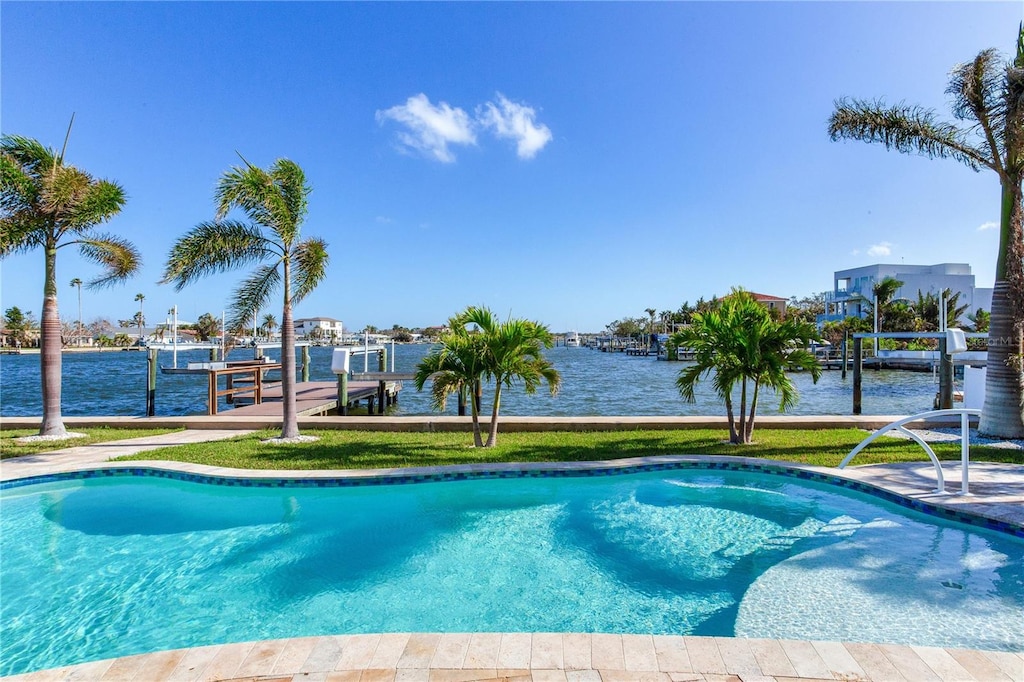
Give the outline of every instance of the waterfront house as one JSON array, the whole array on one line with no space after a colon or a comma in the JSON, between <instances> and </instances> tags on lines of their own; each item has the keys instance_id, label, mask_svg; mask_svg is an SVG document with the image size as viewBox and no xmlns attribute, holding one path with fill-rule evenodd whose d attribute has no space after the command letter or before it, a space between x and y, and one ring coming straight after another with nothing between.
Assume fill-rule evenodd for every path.
<instances>
[{"instance_id":1,"label":"waterfront house","mask_svg":"<svg viewBox=\"0 0 1024 682\"><path fill-rule=\"evenodd\" d=\"M295 338L320 339L326 340L335 339L341 339L343 335L343 324L341 320L325 317L314 317L310 318L299 318L294 320Z\"/></svg>"},{"instance_id":2,"label":"waterfront house","mask_svg":"<svg viewBox=\"0 0 1024 682\"><path fill-rule=\"evenodd\" d=\"M874 285L889 277L904 282L893 298L914 301L918 298L918 292L938 295L947 288L953 293L960 292L960 305L967 305L967 313L972 314L979 309L990 310L993 289L977 287L969 263L943 263L933 265L881 264L860 267L835 272L833 290L825 293L825 314L817 316L818 325L831 321L839 321L848 317L866 317L870 314ZM969 323L965 318L957 321L960 325Z\"/></svg>"}]
</instances>

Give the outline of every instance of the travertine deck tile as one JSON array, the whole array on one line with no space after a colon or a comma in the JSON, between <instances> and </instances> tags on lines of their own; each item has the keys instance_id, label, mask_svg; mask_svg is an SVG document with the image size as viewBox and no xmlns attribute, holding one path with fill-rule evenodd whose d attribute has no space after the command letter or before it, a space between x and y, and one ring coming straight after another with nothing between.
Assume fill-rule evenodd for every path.
<instances>
[{"instance_id":1,"label":"travertine deck tile","mask_svg":"<svg viewBox=\"0 0 1024 682\"><path fill-rule=\"evenodd\" d=\"M724 674L729 673L723 660L715 638L709 637L698 637L688 636L684 638L691 665L694 671L703 673Z\"/></svg>"},{"instance_id":2,"label":"travertine deck tile","mask_svg":"<svg viewBox=\"0 0 1024 682\"><path fill-rule=\"evenodd\" d=\"M395 682L397 671L394 669L367 669L360 672L360 682Z\"/></svg>"},{"instance_id":3,"label":"travertine deck tile","mask_svg":"<svg viewBox=\"0 0 1024 682\"><path fill-rule=\"evenodd\" d=\"M429 682L477 682L483 680L491 680L496 679L497 675L496 670L490 669L431 669L429 672Z\"/></svg>"},{"instance_id":4,"label":"travertine deck tile","mask_svg":"<svg viewBox=\"0 0 1024 682\"><path fill-rule=\"evenodd\" d=\"M498 665L498 655L502 637L501 633L473 633L470 638L469 646L467 650L463 665L468 668L483 669L496 669Z\"/></svg>"},{"instance_id":5,"label":"travertine deck tile","mask_svg":"<svg viewBox=\"0 0 1024 682\"><path fill-rule=\"evenodd\" d=\"M378 634L359 635L348 635L340 638L341 654L335 666L336 670L362 670L369 667L382 636Z\"/></svg>"},{"instance_id":6,"label":"travertine deck tile","mask_svg":"<svg viewBox=\"0 0 1024 682\"><path fill-rule=\"evenodd\" d=\"M778 640L766 639L749 639L748 644L762 674L773 677L784 676L796 677L796 671Z\"/></svg>"},{"instance_id":7,"label":"travertine deck tile","mask_svg":"<svg viewBox=\"0 0 1024 682\"><path fill-rule=\"evenodd\" d=\"M603 682L671 682L666 673L649 671L645 672L637 671L613 670L601 670L600 672Z\"/></svg>"},{"instance_id":8,"label":"travertine deck tile","mask_svg":"<svg viewBox=\"0 0 1024 682\"><path fill-rule=\"evenodd\" d=\"M582 669L578 670L566 670L565 673L567 682L603 682L600 674L597 670L587 669Z\"/></svg>"},{"instance_id":9,"label":"travertine deck tile","mask_svg":"<svg viewBox=\"0 0 1024 682\"><path fill-rule=\"evenodd\" d=\"M468 650L471 638L470 633L446 633L441 635L429 665L430 668L449 669L460 669L464 667L464 663Z\"/></svg>"},{"instance_id":10,"label":"travertine deck tile","mask_svg":"<svg viewBox=\"0 0 1024 682\"><path fill-rule=\"evenodd\" d=\"M987 682L1005 682L1012 679L982 652L964 649L948 649L947 651L977 680L983 680ZM1022 670L1020 678L1024 680L1024 670Z\"/></svg>"},{"instance_id":11,"label":"travertine deck tile","mask_svg":"<svg viewBox=\"0 0 1024 682\"><path fill-rule=\"evenodd\" d=\"M915 682L928 682L939 679L935 672L928 666L912 648L905 645L879 644L878 647L903 676Z\"/></svg>"},{"instance_id":12,"label":"travertine deck tile","mask_svg":"<svg viewBox=\"0 0 1024 682\"><path fill-rule=\"evenodd\" d=\"M531 635L527 633L507 633L502 635L498 658L498 668L513 669L529 669L531 654Z\"/></svg>"},{"instance_id":13,"label":"travertine deck tile","mask_svg":"<svg viewBox=\"0 0 1024 682\"><path fill-rule=\"evenodd\" d=\"M230 644L222 646L208 666L203 672L199 679L214 682L218 680L229 679L236 676L236 672L253 648L254 643L249 643Z\"/></svg>"},{"instance_id":14,"label":"travertine deck tile","mask_svg":"<svg viewBox=\"0 0 1024 682\"><path fill-rule=\"evenodd\" d=\"M327 676L327 682L359 682L362 671L360 670L344 670L342 671L332 671ZM258 682L264 682L261 678Z\"/></svg>"},{"instance_id":15,"label":"travertine deck tile","mask_svg":"<svg viewBox=\"0 0 1024 682\"><path fill-rule=\"evenodd\" d=\"M272 670L278 658L285 648L284 640L271 640L255 643L247 656L236 671L235 675L240 678L257 676L266 674Z\"/></svg>"},{"instance_id":16,"label":"travertine deck tile","mask_svg":"<svg viewBox=\"0 0 1024 682\"><path fill-rule=\"evenodd\" d=\"M298 672L311 654L319 639L318 637L304 637L287 640L286 645L279 656L271 672L278 673Z\"/></svg>"},{"instance_id":17,"label":"travertine deck tile","mask_svg":"<svg viewBox=\"0 0 1024 682\"><path fill-rule=\"evenodd\" d=\"M395 682L428 682L430 677L430 669L402 669L396 671Z\"/></svg>"},{"instance_id":18,"label":"travertine deck tile","mask_svg":"<svg viewBox=\"0 0 1024 682\"><path fill-rule=\"evenodd\" d=\"M188 649L178 664L166 680L169 682L191 682L198 679L222 647L215 645L214 646L196 647Z\"/></svg>"},{"instance_id":19,"label":"travertine deck tile","mask_svg":"<svg viewBox=\"0 0 1024 682\"><path fill-rule=\"evenodd\" d=\"M649 635L622 635L622 642L624 666L627 671L658 671L659 669L653 638Z\"/></svg>"},{"instance_id":20,"label":"travertine deck tile","mask_svg":"<svg viewBox=\"0 0 1024 682\"><path fill-rule=\"evenodd\" d=\"M897 682L902 682L906 679L878 647L873 644L865 643L846 643L845 647L850 653L870 679Z\"/></svg>"},{"instance_id":21,"label":"travertine deck tile","mask_svg":"<svg viewBox=\"0 0 1024 682\"><path fill-rule=\"evenodd\" d=\"M624 656L622 646L622 639L620 635L604 634L592 634L592 651L591 655L593 668L603 671L620 670L625 670Z\"/></svg>"},{"instance_id":22,"label":"travertine deck tile","mask_svg":"<svg viewBox=\"0 0 1024 682\"><path fill-rule=\"evenodd\" d=\"M114 661L108 660L97 661L75 666L64 679L68 682L80 681L87 682L91 682L102 678ZM140 680L147 679L156 679L157 676L150 675L144 678L140 676L143 671L137 674L136 679ZM173 666L164 673L164 676L172 670ZM151 657L159 656L159 654L155 654ZM148 664L148 658L144 665ZM183 654L178 654L178 658ZM173 654L176 652L167 652Z\"/></svg>"},{"instance_id":23,"label":"travertine deck tile","mask_svg":"<svg viewBox=\"0 0 1024 682\"><path fill-rule=\"evenodd\" d=\"M131 656L115 659L99 679L102 682L124 682L132 680L142 668L145 662L146 654Z\"/></svg>"},{"instance_id":24,"label":"travertine deck tile","mask_svg":"<svg viewBox=\"0 0 1024 682\"><path fill-rule=\"evenodd\" d=\"M816 650L810 642L795 640L780 640L780 644L796 671L798 677L804 677L820 679L834 679L829 669Z\"/></svg>"},{"instance_id":25,"label":"travertine deck tile","mask_svg":"<svg viewBox=\"0 0 1024 682\"><path fill-rule=\"evenodd\" d=\"M342 654L342 648L340 638L333 636L322 636L318 640L310 654L299 670L299 672L317 672L322 671L327 672L335 670Z\"/></svg>"},{"instance_id":26,"label":"travertine deck tile","mask_svg":"<svg viewBox=\"0 0 1024 682\"><path fill-rule=\"evenodd\" d=\"M715 637L714 640L717 645L727 673L748 676L762 676L762 672L746 639L739 638Z\"/></svg>"},{"instance_id":27,"label":"travertine deck tile","mask_svg":"<svg viewBox=\"0 0 1024 682\"><path fill-rule=\"evenodd\" d=\"M567 679L565 671L561 669L533 669L531 672L532 682L567 682Z\"/></svg>"},{"instance_id":28,"label":"travertine deck tile","mask_svg":"<svg viewBox=\"0 0 1024 682\"><path fill-rule=\"evenodd\" d=\"M971 680L973 676L948 653L943 648L914 646L912 648L935 673L941 680Z\"/></svg>"},{"instance_id":29,"label":"travertine deck tile","mask_svg":"<svg viewBox=\"0 0 1024 682\"><path fill-rule=\"evenodd\" d=\"M676 672L680 673L693 671L687 651L684 638L680 636L657 635L652 637L655 648L660 672Z\"/></svg>"},{"instance_id":30,"label":"travertine deck tile","mask_svg":"<svg viewBox=\"0 0 1024 682\"><path fill-rule=\"evenodd\" d=\"M410 638L410 633L386 633L381 635L375 652L366 669L384 669L396 667Z\"/></svg>"},{"instance_id":31,"label":"travertine deck tile","mask_svg":"<svg viewBox=\"0 0 1024 682\"><path fill-rule=\"evenodd\" d=\"M1014 680L1024 680L1024 655L1007 652L993 652L987 651L983 654Z\"/></svg>"},{"instance_id":32,"label":"travertine deck tile","mask_svg":"<svg viewBox=\"0 0 1024 682\"><path fill-rule=\"evenodd\" d=\"M846 678L861 679L865 678L865 672L842 643L827 641L813 641L812 645L831 672L833 677L840 679Z\"/></svg>"},{"instance_id":33,"label":"travertine deck tile","mask_svg":"<svg viewBox=\"0 0 1024 682\"><path fill-rule=\"evenodd\" d=\"M441 636L436 633L415 633L410 636L396 668L429 668L430 662Z\"/></svg>"},{"instance_id":34,"label":"travertine deck tile","mask_svg":"<svg viewBox=\"0 0 1024 682\"><path fill-rule=\"evenodd\" d=\"M561 670L563 666L562 635L557 633L536 633L532 635L530 668L535 671L547 669L552 670Z\"/></svg>"},{"instance_id":35,"label":"travertine deck tile","mask_svg":"<svg viewBox=\"0 0 1024 682\"><path fill-rule=\"evenodd\" d=\"M575 670L589 670L592 666L592 638L590 634L566 634L562 636L562 647L564 668L568 671Z\"/></svg>"}]
</instances>

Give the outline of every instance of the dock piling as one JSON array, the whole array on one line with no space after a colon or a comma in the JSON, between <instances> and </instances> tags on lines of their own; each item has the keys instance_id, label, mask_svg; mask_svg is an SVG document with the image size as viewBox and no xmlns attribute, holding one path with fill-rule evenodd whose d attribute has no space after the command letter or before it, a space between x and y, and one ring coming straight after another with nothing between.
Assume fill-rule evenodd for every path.
<instances>
[{"instance_id":1,"label":"dock piling","mask_svg":"<svg viewBox=\"0 0 1024 682\"><path fill-rule=\"evenodd\" d=\"M301 348L302 365L301 382L308 382L310 375L310 354L308 345L303 345Z\"/></svg>"},{"instance_id":2,"label":"dock piling","mask_svg":"<svg viewBox=\"0 0 1024 682\"><path fill-rule=\"evenodd\" d=\"M862 372L863 366L862 343L862 339L855 334L853 350L854 355L853 374L853 414L858 415L862 414Z\"/></svg>"},{"instance_id":3,"label":"dock piling","mask_svg":"<svg viewBox=\"0 0 1024 682\"><path fill-rule=\"evenodd\" d=\"M155 416L155 398L156 390L158 349L150 348L147 352L147 386L146 409L146 414L149 418Z\"/></svg>"}]
</instances>

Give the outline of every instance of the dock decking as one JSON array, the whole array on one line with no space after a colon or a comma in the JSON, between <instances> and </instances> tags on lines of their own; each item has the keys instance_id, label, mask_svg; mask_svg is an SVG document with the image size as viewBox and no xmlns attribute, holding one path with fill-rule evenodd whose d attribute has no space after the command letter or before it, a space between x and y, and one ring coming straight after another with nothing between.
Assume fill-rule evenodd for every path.
<instances>
[{"instance_id":1,"label":"dock decking","mask_svg":"<svg viewBox=\"0 0 1024 682\"><path fill-rule=\"evenodd\" d=\"M339 408L337 381L311 381L296 383L296 408L298 416L317 416L324 415ZM240 416L282 416L282 391L280 382L263 385L260 403L236 407L229 414ZM373 413L374 404L380 400L381 388L381 381L348 381L347 401L349 405L365 400L368 402L368 412ZM390 386L385 386L384 400L379 413L383 413L383 407L395 400L401 384L389 381Z\"/></svg>"}]
</instances>

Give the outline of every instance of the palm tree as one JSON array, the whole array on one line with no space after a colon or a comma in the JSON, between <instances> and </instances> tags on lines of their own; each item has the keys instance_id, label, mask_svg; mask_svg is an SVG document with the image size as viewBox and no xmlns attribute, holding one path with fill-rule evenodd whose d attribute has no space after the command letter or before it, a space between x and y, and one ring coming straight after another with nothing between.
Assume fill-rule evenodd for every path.
<instances>
[{"instance_id":1,"label":"palm tree","mask_svg":"<svg viewBox=\"0 0 1024 682\"><path fill-rule=\"evenodd\" d=\"M448 329L441 334L437 346L417 365L414 381L417 390L422 390L429 379L432 383L432 403L435 409L443 411L446 407L448 397L454 393L473 396L470 401L472 426L475 447L483 447L479 416L480 405L476 399L485 371L484 361L486 351L482 334L477 330L470 331L458 316L449 319Z\"/></svg>"},{"instance_id":2,"label":"palm tree","mask_svg":"<svg viewBox=\"0 0 1024 682\"><path fill-rule=\"evenodd\" d=\"M268 314L264 316L261 328L268 341L271 339L273 331L278 326L275 318L273 314L268 313Z\"/></svg>"},{"instance_id":3,"label":"palm tree","mask_svg":"<svg viewBox=\"0 0 1024 682\"><path fill-rule=\"evenodd\" d=\"M976 171L985 168L997 173L1001 188L1000 233L991 316L985 396L979 432L999 438L1024 438L1024 375L1022 371L1024 316L1024 240L1022 233L1022 179L1024 175L1024 23L1018 29L1015 60L1003 65L995 49L982 50L972 61L953 67L946 93L953 98L953 116L971 124L964 127L937 120L934 112L918 106L899 105L890 107L881 102L840 99L828 125L831 140L850 139L882 143L888 149L935 158L954 158Z\"/></svg>"},{"instance_id":4,"label":"palm tree","mask_svg":"<svg viewBox=\"0 0 1024 682\"><path fill-rule=\"evenodd\" d=\"M732 294L724 298L719 307L693 314L692 325L673 335L673 345L689 348L694 354L695 364L682 369L675 383L685 401L695 402L695 385L708 375L713 375L712 383L717 394L724 399L730 432L730 442L736 444L750 444L761 386L774 389L780 398L780 412L796 402L798 393L785 371L790 367L808 370L816 383L822 369L807 345L818 338L814 324L791 319L778 320L748 293L742 290L734 290ZM741 388L738 420L734 407L733 394L737 384ZM750 397L748 413L748 389Z\"/></svg>"},{"instance_id":5,"label":"palm tree","mask_svg":"<svg viewBox=\"0 0 1024 682\"><path fill-rule=\"evenodd\" d=\"M60 153L31 138L5 134L0 140L0 258L41 247L44 252L44 284L40 347L42 413L40 435L58 437L67 436L61 413L61 383L62 365L56 270L57 252L61 248L76 244L83 257L103 267L101 274L86 285L90 288L106 286L126 279L139 269L140 257L134 246L126 240L93 231L96 226L109 220L119 213L125 202L124 190L114 182L96 179L88 173L74 166L65 164L65 153L71 125Z\"/></svg>"},{"instance_id":6,"label":"palm tree","mask_svg":"<svg viewBox=\"0 0 1024 682\"><path fill-rule=\"evenodd\" d=\"M488 438L483 443L479 420L479 405L475 398L470 400L475 446L492 448L497 442L499 415L503 388L522 384L527 394L533 394L542 382L546 382L552 395L556 394L560 384L560 375L542 354L543 349L553 346L554 339L547 327L536 322L513 318L501 323L488 308L471 306L448 321L449 330L441 335L439 347L431 352L418 366L415 381L417 388L421 390L429 378L433 380L432 390L434 406L443 410L448 396L456 392L468 393L476 397L484 379L493 381L495 388Z\"/></svg>"},{"instance_id":7,"label":"palm tree","mask_svg":"<svg viewBox=\"0 0 1024 682\"><path fill-rule=\"evenodd\" d=\"M141 342L143 338L143 328L145 324L145 320L143 312L143 302L145 299L145 295L141 293L137 293L134 298L134 300L139 302L140 306L139 313L137 318L138 330L138 338Z\"/></svg>"},{"instance_id":8,"label":"palm tree","mask_svg":"<svg viewBox=\"0 0 1024 682\"><path fill-rule=\"evenodd\" d=\"M173 282L177 291L201 277L251 264L259 264L232 294L230 329L238 329L254 318L260 308L266 306L274 290L280 285L283 289L281 354L283 407L282 438L293 438L299 435L295 401L295 343L292 306L314 290L325 275L328 261L326 242L318 238L300 239L300 226L307 212L309 189L302 168L288 159L279 159L267 170L253 166L243 159L244 166L234 167L221 177L216 192L217 211L214 221L201 223L174 243L161 282ZM242 210L249 219L248 223L224 218L234 208Z\"/></svg>"},{"instance_id":9,"label":"palm tree","mask_svg":"<svg viewBox=\"0 0 1024 682\"><path fill-rule=\"evenodd\" d=\"M70 286L78 288L78 318L76 346L81 346L82 324L82 311L81 288L83 283L81 279L76 277L71 280Z\"/></svg>"},{"instance_id":10,"label":"palm tree","mask_svg":"<svg viewBox=\"0 0 1024 682\"><path fill-rule=\"evenodd\" d=\"M472 306L465 311L462 320L465 324L473 324L481 327L485 348L485 377L494 382L495 388L489 434L483 447L494 447L497 442L499 415L503 387L512 387L520 383L527 394L533 394L542 382L546 382L551 395L557 394L561 379L560 374L543 355L543 349L552 347L555 341L547 326L529 320L514 318L498 323L491 310Z\"/></svg>"}]
</instances>

